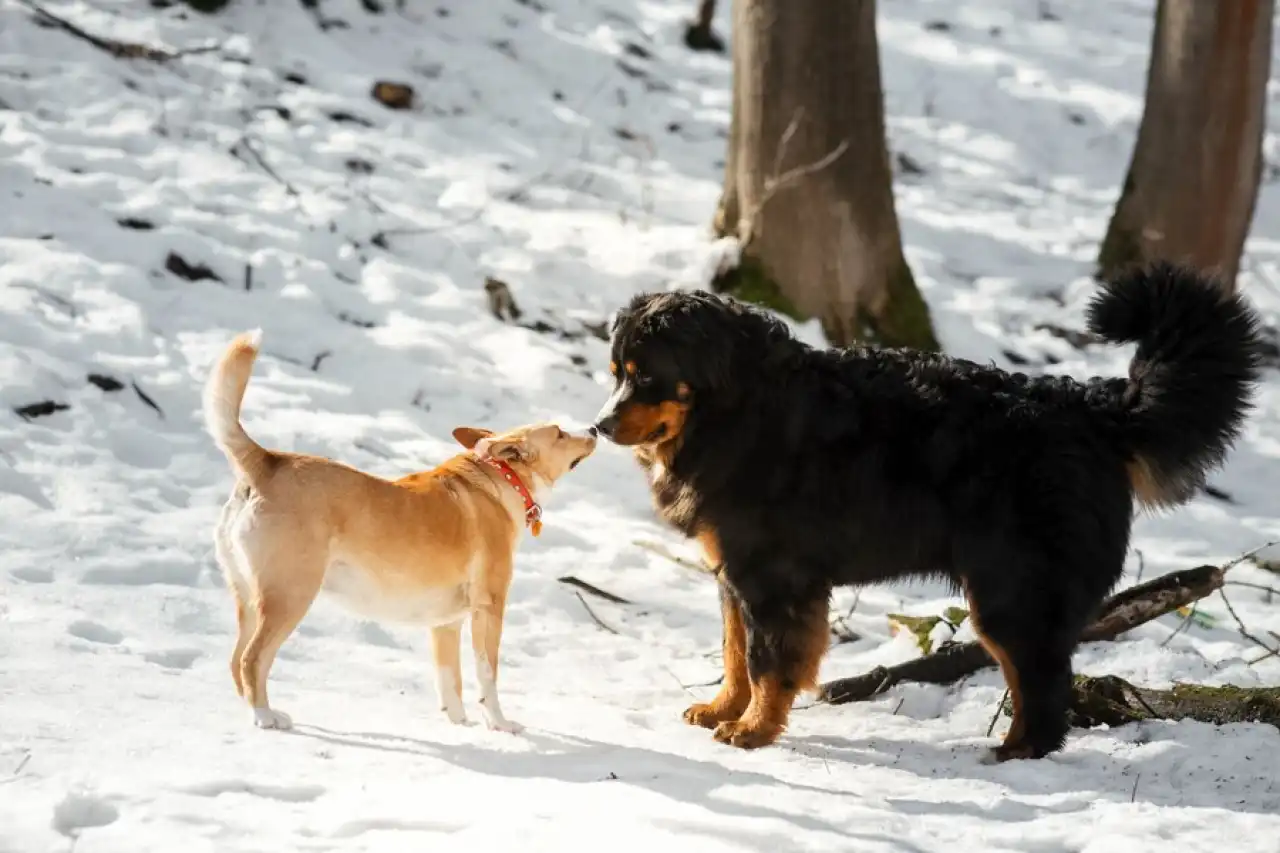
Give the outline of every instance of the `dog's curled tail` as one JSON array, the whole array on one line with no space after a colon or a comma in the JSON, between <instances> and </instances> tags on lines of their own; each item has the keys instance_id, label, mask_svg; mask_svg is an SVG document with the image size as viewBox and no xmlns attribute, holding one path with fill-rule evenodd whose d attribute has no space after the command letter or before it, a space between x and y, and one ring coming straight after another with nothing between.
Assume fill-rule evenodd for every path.
<instances>
[{"instance_id":1,"label":"dog's curled tail","mask_svg":"<svg viewBox=\"0 0 1280 853\"><path fill-rule=\"evenodd\" d=\"M1252 398L1260 370L1260 318L1243 298L1227 292L1212 276L1166 262L1135 269L1102 286L1087 310L1090 332L1112 343L1138 342L1122 399L1122 427L1131 457L1128 471L1136 498L1147 507L1170 507L1188 501L1204 485L1209 472L1223 463L1252 407Z\"/></svg>"},{"instance_id":2,"label":"dog's curled tail","mask_svg":"<svg viewBox=\"0 0 1280 853\"><path fill-rule=\"evenodd\" d=\"M203 399L203 413L207 429L216 444L239 474L251 484L257 484L270 470L274 456L246 433L240 421L241 404L258 354L263 331L256 329L241 334L232 340L214 366L204 388Z\"/></svg>"}]
</instances>

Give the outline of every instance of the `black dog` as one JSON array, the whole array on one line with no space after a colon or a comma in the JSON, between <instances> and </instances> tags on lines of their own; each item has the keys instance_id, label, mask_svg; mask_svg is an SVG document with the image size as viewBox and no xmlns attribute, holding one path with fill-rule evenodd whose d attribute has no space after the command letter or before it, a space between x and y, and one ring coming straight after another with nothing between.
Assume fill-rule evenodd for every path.
<instances>
[{"instance_id":1,"label":"black dog","mask_svg":"<svg viewBox=\"0 0 1280 853\"><path fill-rule=\"evenodd\" d=\"M617 444L635 446L662 517L687 535L698 538L719 580L724 627L724 682L715 700L688 708L686 722L715 729L716 740L747 748L773 743L785 727L797 691L813 688L827 643L829 598L833 587L925 576L946 578L967 594L974 628L1002 670L1013 702L1013 723L995 759L1045 756L1065 743L1073 650L1081 632L1122 573L1135 505L1172 506L1188 500L1226 456L1249 410L1259 371L1258 318L1245 302L1194 271L1161 263L1102 287L1089 309L1089 329L1106 342L1138 342L1128 379L1031 377L934 354L864 347L818 350L797 341L782 322L761 310L701 291L639 295L617 315L611 334L615 390L595 426Z\"/></svg>"}]
</instances>

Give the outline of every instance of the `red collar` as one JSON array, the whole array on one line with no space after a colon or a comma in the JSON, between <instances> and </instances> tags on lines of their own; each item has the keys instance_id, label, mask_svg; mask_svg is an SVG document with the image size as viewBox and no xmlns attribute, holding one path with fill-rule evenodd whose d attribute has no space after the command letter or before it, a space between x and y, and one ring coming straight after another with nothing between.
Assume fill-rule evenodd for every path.
<instances>
[{"instance_id":1,"label":"red collar","mask_svg":"<svg viewBox=\"0 0 1280 853\"><path fill-rule=\"evenodd\" d=\"M509 464L500 459L485 456L480 460L497 469L520 496L524 503L526 523L535 537L539 535L542 527L541 518L541 506L536 503L531 494L519 476Z\"/></svg>"}]
</instances>

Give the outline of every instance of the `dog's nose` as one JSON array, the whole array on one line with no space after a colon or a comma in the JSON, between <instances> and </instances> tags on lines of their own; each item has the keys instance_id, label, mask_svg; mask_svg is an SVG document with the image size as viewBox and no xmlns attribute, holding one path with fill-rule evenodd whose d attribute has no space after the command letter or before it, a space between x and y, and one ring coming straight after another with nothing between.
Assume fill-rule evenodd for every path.
<instances>
[{"instance_id":1,"label":"dog's nose","mask_svg":"<svg viewBox=\"0 0 1280 853\"><path fill-rule=\"evenodd\" d=\"M593 438L597 437L598 431L595 426L590 426L587 431L589 436Z\"/></svg>"},{"instance_id":2,"label":"dog's nose","mask_svg":"<svg viewBox=\"0 0 1280 853\"><path fill-rule=\"evenodd\" d=\"M597 421L592 429L596 434L601 435L607 438L611 438L617 426L619 419L617 415L610 415Z\"/></svg>"}]
</instances>

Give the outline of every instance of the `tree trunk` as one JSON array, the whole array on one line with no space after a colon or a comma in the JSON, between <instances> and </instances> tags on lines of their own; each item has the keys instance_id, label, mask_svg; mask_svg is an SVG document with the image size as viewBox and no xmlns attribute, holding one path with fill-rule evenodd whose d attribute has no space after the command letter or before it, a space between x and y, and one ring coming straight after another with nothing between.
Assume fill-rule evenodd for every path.
<instances>
[{"instance_id":1,"label":"tree trunk","mask_svg":"<svg viewBox=\"0 0 1280 853\"><path fill-rule=\"evenodd\" d=\"M928 311L903 255L892 190L892 173L886 144L874 0L829 0L820 4L788 0L735 0L733 11L733 107L724 189L716 222L719 233L736 235L744 244L744 265L717 285L787 310L797 317L818 317L831 343L843 346L857 339L936 350L938 346ZM807 169L840 150L844 152L822 168ZM776 181L791 174L795 181Z\"/></svg>"},{"instance_id":2,"label":"tree trunk","mask_svg":"<svg viewBox=\"0 0 1280 853\"><path fill-rule=\"evenodd\" d=\"M1148 70L1144 111L1128 173L1099 254L1097 277L1106 280L1130 265L1157 259L1179 260L1217 273L1232 290L1253 214L1263 162L1262 151L1267 83L1270 69L1274 0L1231 0L1222 3L1199 0L1159 0Z\"/></svg>"}]
</instances>

